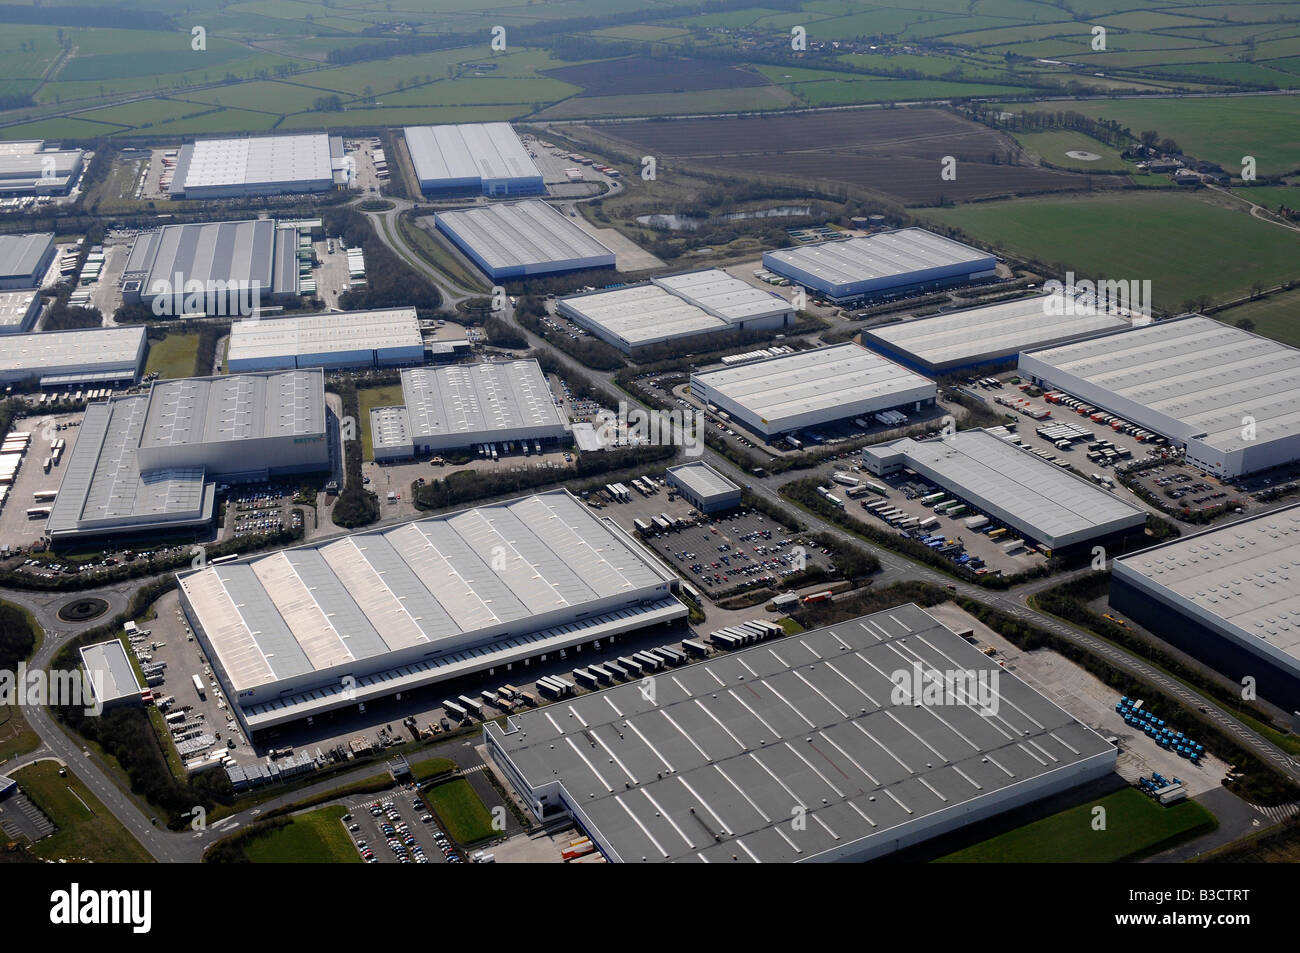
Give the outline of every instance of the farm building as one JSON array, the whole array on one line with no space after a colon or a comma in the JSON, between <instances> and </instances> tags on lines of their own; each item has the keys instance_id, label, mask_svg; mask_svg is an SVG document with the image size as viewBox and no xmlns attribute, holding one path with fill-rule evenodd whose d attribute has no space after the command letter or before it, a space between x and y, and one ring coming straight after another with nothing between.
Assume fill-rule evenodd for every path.
<instances>
[{"instance_id":1,"label":"farm building","mask_svg":"<svg viewBox=\"0 0 1300 953\"><path fill-rule=\"evenodd\" d=\"M327 191L348 183L342 138L322 134L281 135L197 140L180 148L170 187L170 196L175 199L214 199Z\"/></svg>"},{"instance_id":2,"label":"farm building","mask_svg":"<svg viewBox=\"0 0 1300 953\"><path fill-rule=\"evenodd\" d=\"M1147 512L1118 498L1114 494L984 430L966 430L938 439L919 441L908 438L866 447L862 454L864 468L881 477L909 468L963 501L972 510L988 516L1032 542L1042 544L1056 553L1143 533Z\"/></svg>"},{"instance_id":3,"label":"farm building","mask_svg":"<svg viewBox=\"0 0 1300 953\"><path fill-rule=\"evenodd\" d=\"M42 306L42 299L36 290L0 292L0 335L23 333L31 329L40 313Z\"/></svg>"},{"instance_id":4,"label":"farm building","mask_svg":"<svg viewBox=\"0 0 1300 953\"><path fill-rule=\"evenodd\" d=\"M542 201L534 200L446 212L435 214L435 225L493 281L503 281L580 270L615 267L615 254L561 213Z\"/></svg>"},{"instance_id":5,"label":"farm building","mask_svg":"<svg viewBox=\"0 0 1300 953\"><path fill-rule=\"evenodd\" d=\"M55 543L197 528L212 522L216 482L258 482L277 474L326 471L330 466L322 369L158 381L145 394L117 397L88 406L45 530Z\"/></svg>"},{"instance_id":6,"label":"farm building","mask_svg":"<svg viewBox=\"0 0 1300 953\"><path fill-rule=\"evenodd\" d=\"M55 256L54 233L0 235L0 290L25 290L39 287Z\"/></svg>"},{"instance_id":7,"label":"farm building","mask_svg":"<svg viewBox=\"0 0 1300 953\"><path fill-rule=\"evenodd\" d=\"M610 861L727 863L858 862L874 859L1113 773L1118 756L1114 746L913 604L721 655L658 678L653 696L635 681L565 701L572 719L541 710L509 715L504 724L483 724L488 754L543 825L569 816ZM921 702L927 676L949 690L941 713ZM792 807L806 823L791 823Z\"/></svg>"},{"instance_id":8,"label":"farm building","mask_svg":"<svg viewBox=\"0 0 1300 953\"><path fill-rule=\"evenodd\" d=\"M1253 676L1260 696L1288 710L1300 710L1300 589L1295 582L1300 569L1300 505L1293 505L1186 536L1113 560L1109 605L1156 634L1235 681Z\"/></svg>"},{"instance_id":9,"label":"farm building","mask_svg":"<svg viewBox=\"0 0 1300 953\"><path fill-rule=\"evenodd\" d=\"M0 143L0 195L7 196L42 195L67 195L76 184L84 167L84 151L79 149L46 149L43 140L26 140Z\"/></svg>"},{"instance_id":10,"label":"farm building","mask_svg":"<svg viewBox=\"0 0 1300 953\"><path fill-rule=\"evenodd\" d=\"M409 127L404 128L404 135L422 192L428 195L478 193L491 197L516 197L542 194L545 190L543 178L525 146L507 122Z\"/></svg>"},{"instance_id":11,"label":"farm building","mask_svg":"<svg viewBox=\"0 0 1300 953\"><path fill-rule=\"evenodd\" d=\"M92 687L95 703L105 709L131 704L143 704L142 687L137 680L134 669L121 640L112 639L105 642L84 646L79 649L84 670Z\"/></svg>"},{"instance_id":12,"label":"farm building","mask_svg":"<svg viewBox=\"0 0 1300 953\"><path fill-rule=\"evenodd\" d=\"M407 369L402 372L403 406L380 408L370 416L375 460L399 459L421 453L522 440L551 442L568 438L568 424L551 394L547 380L536 359Z\"/></svg>"},{"instance_id":13,"label":"farm building","mask_svg":"<svg viewBox=\"0 0 1300 953\"><path fill-rule=\"evenodd\" d=\"M685 618L687 608L675 598L677 577L612 522L604 520L565 490L553 490L178 574L181 603L240 722L249 733L389 697L398 693L480 672L504 673L555 653Z\"/></svg>"},{"instance_id":14,"label":"farm building","mask_svg":"<svg viewBox=\"0 0 1300 953\"><path fill-rule=\"evenodd\" d=\"M997 262L995 256L919 228L907 228L858 238L766 252L763 257L764 268L837 303L883 298L965 284L994 275Z\"/></svg>"},{"instance_id":15,"label":"farm building","mask_svg":"<svg viewBox=\"0 0 1300 953\"><path fill-rule=\"evenodd\" d=\"M43 388L86 383L134 382L138 377L146 352L146 329L142 326L0 335L0 385L6 386L33 379Z\"/></svg>"},{"instance_id":16,"label":"farm building","mask_svg":"<svg viewBox=\"0 0 1300 953\"><path fill-rule=\"evenodd\" d=\"M741 491L739 487L701 460L668 468L666 472L667 481L689 502L702 513L714 513L736 508L741 505Z\"/></svg>"},{"instance_id":17,"label":"farm building","mask_svg":"<svg viewBox=\"0 0 1300 953\"><path fill-rule=\"evenodd\" d=\"M420 364L425 350L415 308L394 308L381 310L325 313L232 323L227 364L229 373L275 369L321 367L328 369L351 367L379 367Z\"/></svg>"},{"instance_id":18,"label":"farm building","mask_svg":"<svg viewBox=\"0 0 1300 953\"><path fill-rule=\"evenodd\" d=\"M271 219L245 221L171 225L141 233L132 245L121 280L124 303L148 305L156 315L171 317L190 315L228 316L249 314L271 301L299 295L298 230L280 227Z\"/></svg>"},{"instance_id":19,"label":"farm building","mask_svg":"<svg viewBox=\"0 0 1300 953\"><path fill-rule=\"evenodd\" d=\"M633 353L638 348L667 341L685 340L697 335L731 331L777 330L794 323L794 307L779 295L761 290L718 269L707 269L660 278L629 287L570 296L558 300L557 312L626 353Z\"/></svg>"},{"instance_id":20,"label":"farm building","mask_svg":"<svg viewBox=\"0 0 1300 953\"><path fill-rule=\"evenodd\" d=\"M1225 480L1300 460L1300 350L1196 314L1077 343L1021 353L1018 370L1036 384L1063 391L1186 448L1186 461Z\"/></svg>"},{"instance_id":21,"label":"farm building","mask_svg":"<svg viewBox=\"0 0 1300 953\"><path fill-rule=\"evenodd\" d=\"M935 383L858 345L847 343L797 352L737 366L691 374L691 395L725 412L754 432L768 438L803 428L898 408L918 410L935 402L937 391Z\"/></svg>"},{"instance_id":22,"label":"farm building","mask_svg":"<svg viewBox=\"0 0 1300 953\"><path fill-rule=\"evenodd\" d=\"M1039 295L895 323L862 331L862 344L910 368L932 375L974 368L1011 359L1026 350L1062 344L1128 328L1128 323L1116 313L1094 308L1091 314L1086 306L1076 307L1063 294Z\"/></svg>"}]
</instances>

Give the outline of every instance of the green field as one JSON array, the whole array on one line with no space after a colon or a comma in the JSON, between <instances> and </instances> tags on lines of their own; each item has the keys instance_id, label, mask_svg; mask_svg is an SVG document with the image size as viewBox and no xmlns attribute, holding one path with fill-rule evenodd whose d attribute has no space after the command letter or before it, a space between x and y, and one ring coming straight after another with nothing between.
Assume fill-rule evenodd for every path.
<instances>
[{"instance_id":1,"label":"green field","mask_svg":"<svg viewBox=\"0 0 1300 953\"><path fill-rule=\"evenodd\" d=\"M418 780L422 781L435 776L454 770L456 766L454 762L449 759L440 757L433 757L419 761L411 762L412 775Z\"/></svg>"},{"instance_id":2,"label":"green field","mask_svg":"<svg viewBox=\"0 0 1300 953\"><path fill-rule=\"evenodd\" d=\"M425 795L434 812L444 825L450 837L460 844L469 845L492 836L498 832L492 825L492 816L466 779L460 778L431 787Z\"/></svg>"},{"instance_id":3,"label":"green field","mask_svg":"<svg viewBox=\"0 0 1300 953\"><path fill-rule=\"evenodd\" d=\"M332 805L292 817L288 825L255 839L245 847L245 853L253 863L362 863L360 855L340 820L347 811L342 805Z\"/></svg>"},{"instance_id":4,"label":"green field","mask_svg":"<svg viewBox=\"0 0 1300 953\"><path fill-rule=\"evenodd\" d=\"M399 384L386 386L358 389L359 411L359 419L357 426L361 433L363 452L363 460L370 461L374 460L372 436L370 425L370 410L376 407L395 406L404 404L402 388Z\"/></svg>"},{"instance_id":5,"label":"green field","mask_svg":"<svg viewBox=\"0 0 1300 953\"><path fill-rule=\"evenodd\" d=\"M1204 194L1155 190L1106 195L1040 198L921 210L917 214L931 221L960 228L968 237L1057 269L1100 278L1151 281L1155 307L1175 312L1202 295L1220 303L1248 294L1256 281L1269 288L1300 277L1300 233L1250 217L1248 213L1216 204Z\"/></svg>"},{"instance_id":6,"label":"green field","mask_svg":"<svg viewBox=\"0 0 1300 953\"><path fill-rule=\"evenodd\" d=\"M939 863L1114 863L1145 855L1194 835L1214 829L1217 825L1213 815L1192 800L1164 808L1134 788L1126 788L1097 801L1077 806L938 859ZM1098 805L1105 808L1105 830L1093 830L1094 810Z\"/></svg>"},{"instance_id":7,"label":"green field","mask_svg":"<svg viewBox=\"0 0 1300 953\"><path fill-rule=\"evenodd\" d=\"M1254 332L1293 346L1300 347L1300 289L1277 294L1265 299L1248 302L1214 314L1216 319L1235 325L1239 320L1248 319L1254 323Z\"/></svg>"},{"instance_id":8,"label":"green field","mask_svg":"<svg viewBox=\"0 0 1300 953\"><path fill-rule=\"evenodd\" d=\"M149 863L153 858L70 770L66 778L58 776L59 766L52 761L43 761L18 770L12 775L27 795L57 827L56 832L33 845L34 854L48 860L89 861L99 863Z\"/></svg>"},{"instance_id":9,"label":"green field","mask_svg":"<svg viewBox=\"0 0 1300 953\"><path fill-rule=\"evenodd\" d=\"M161 379L185 378L194 376L199 338L199 334L195 332L186 334L174 333L168 334L163 340L150 340L145 369L146 374L156 371Z\"/></svg>"},{"instance_id":10,"label":"green field","mask_svg":"<svg viewBox=\"0 0 1300 953\"><path fill-rule=\"evenodd\" d=\"M1070 130L1056 130L1045 132L1011 133L1026 151L1057 167L1081 171L1125 171L1135 169L1134 164L1125 162L1118 151L1097 141L1086 135ZM1096 160L1084 160L1071 157L1066 152L1081 152L1101 156Z\"/></svg>"}]
</instances>

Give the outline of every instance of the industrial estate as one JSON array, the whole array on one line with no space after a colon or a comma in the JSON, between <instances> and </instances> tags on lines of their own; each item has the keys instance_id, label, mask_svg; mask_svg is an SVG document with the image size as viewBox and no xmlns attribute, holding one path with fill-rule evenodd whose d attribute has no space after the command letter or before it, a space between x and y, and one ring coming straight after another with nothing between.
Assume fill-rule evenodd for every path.
<instances>
[{"instance_id":1,"label":"industrial estate","mask_svg":"<svg viewBox=\"0 0 1300 953\"><path fill-rule=\"evenodd\" d=\"M104 42L122 30L50 1L14 25L20 68L0 119L0 669L63 673L86 691L29 708L0 699L0 825L17 859L393 863L706 863L1300 860L1300 277L1298 157L1267 134L1296 97L1256 95L1289 68L1247 29L1252 56L1181 72L1160 58L1176 39L1197 50L1208 21L1187 7L1114 29L1152 59L1074 59L1067 24L982 9L921 14L930 38L885 10L849 2L795 27L812 5L613 14L592 0L540 21L529 4L501 17L524 46L470 46L483 14L422 2L371 23L371 8L253 2L213 13L211 72L176 80L164 97ZM1153 202L1198 202L1181 244L1135 236ZM1260 230L1249 262L1226 250L1222 277L1168 260ZM1211 136L1205 110L1229 90L1246 118ZM1260 153L1268 186L1211 160ZM235 27L247 17L302 27L287 38ZM58 23L59 60L40 66L46 23ZM1250 89L1221 90L1229 65L1251 71ZM1144 110L1164 93L1176 131ZM170 15L138 41L182 35ZM91 77L108 54L121 77ZM65 787L89 814L73 823ZM1098 809L1116 820L1082 833Z\"/></svg>"}]
</instances>

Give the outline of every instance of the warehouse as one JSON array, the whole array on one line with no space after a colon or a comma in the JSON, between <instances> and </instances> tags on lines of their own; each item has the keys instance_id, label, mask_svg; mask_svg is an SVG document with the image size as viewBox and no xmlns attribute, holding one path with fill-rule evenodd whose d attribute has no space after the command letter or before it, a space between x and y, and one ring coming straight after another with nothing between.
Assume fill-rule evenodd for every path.
<instances>
[{"instance_id":1,"label":"warehouse","mask_svg":"<svg viewBox=\"0 0 1300 953\"><path fill-rule=\"evenodd\" d=\"M777 330L789 327L795 321L793 305L774 293L763 291L718 269L703 269L614 290L593 292L561 298L556 305L559 313L625 353L634 353L637 348L701 335L729 331Z\"/></svg>"},{"instance_id":2,"label":"warehouse","mask_svg":"<svg viewBox=\"0 0 1300 953\"><path fill-rule=\"evenodd\" d=\"M31 380L41 387L53 387L84 383L136 382L146 353L146 329L141 326L0 335L0 387Z\"/></svg>"},{"instance_id":3,"label":"warehouse","mask_svg":"<svg viewBox=\"0 0 1300 953\"><path fill-rule=\"evenodd\" d=\"M1014 359L1021 351L1066 343L1128 328L1128 323L1116 313L1093 307L1067 307L1064 294L1040 295L891 324L863 331L862 344L908 367L930 375L944 374Z\"/></svg>"},{"instance_id":4,"label":"warehouse","mask_svg":"<svg viewBox=\"0 0 1300 953\"><path fill-rule=\"evenodd\" d=\"M380 414L371 414L372 438L376 460L397 459L423 453L523 440L548 442L569 439L568 423L549 390L547 379L536 359L408 369L401 372L404 406L379 408Z\"/></svg>"},{"instance_id":5,"label":"warehouse","mask_svg":"<svg viewBox=\"0 0 1300 953\"><path fill-rule=\"evenodd\" d=\"M83 666L93 691L95 704L105 710L128 704L143 704L142 690L124 646L120 640L114 639L108 641L85 646L79 649Z\"/></svg>"},{"instance_id":6,"label":"warehouse","mask_svg":"<svg viewBox=\"0 0 1300 953\"><path fill-rule=\"evenodd\" d=\"M717 407L756 433L769 438L798 429L897 408L917 411L935 402L937 391L935 383L858 345L847 343L808 350L734 367L696 373L691 376L691 394L698 399Z\"/></svg>"},{"instance_id":7,"label":"warehouse","mask_svg":"<svg viewBox=\"0 0 1300 953\"><path fill-rule=\"evenodd\" d=\"M871 860L1109 775L1115 769L1117 749L913 604L722 655L657 678L653 694L634 682L568 700L563 718L547 709L510 715L504 724L484 724L487 751L542 824L570 816L612 862L858 862ZM915 684L932 675L951 688L942 706L923 702ZM959 678L966 685L983 683L985 691L955 690Z\"/></svg>"},{"instance_id":8,"label":"warehouse","mask_svg":"<svg viewBox=\"0 0 1300 953\"><path fill-rule=\"evenodd\" d=\"M1021 353L1019 371L1038 385L1063 391L1186 448L1186 462L1223 479L1230 479L1300 460L1300 350L1196 314L1060 347Z\"/></svg>"},{"instance_id":9,"label":"warehouse","mask_svg":"<svg viewBox=\"0 0 1300 953\"><path fill-rule=\"evenodd\" d=\"M158 381L146 393L119 397L88 405L45 530L55 543L198 528L212 523L217 482L258 482L277 474L327 471L331 468L322 369Z\"/></svg>"},{"instance_id":10,"label":"warehouse","mask_svg":"<svg viewBox=\"0 0 1300 953\"><path fill-rule=\"evenodd\" d=\"M299 234L296 228L279 228L274 220L262 219L248 221L171 225L140 233L131 248L121 281L124 303L148 306L158 317L250 315L266 304L299 295Z\"/></svg>"},{"instance_id":11,"label":"warehouse","mask_svg":"<svg viewBox=\"0 0 1300 953\"><path fill-rule=\"evenodd\" d=\"M178 574L181 603L240 722L249 733L479 672L506 671L557 652L685 618L687 608L675 598L676 577L633 539L564 490L553 490Z\"/></svg>"},{"instance_id":12,"label":"warehouse","mask_svg":"<svg viewBox=\"0 0 1300 953\"><path fill-rule=\"evenodd\" d=\"M1237 682L1251 676L1261 697L1289 710L1300 710L1300 534L1300 505L1294 505L1180 538L1115 559L1112 568L1110 605L1157 635Z\"/></svg>"},{"instance_id":13,"label":"warehouse","mask_svg":"<svg viewBox=\"0 0 1300 953\"><path fill-rule=\"evenodd\" d=\"M77 183L84 168L84 151L79 149L46 149L43 140L25 140L0 144L0 196L66 196Z\"/></svg>"},{"instance_id":14,"label":"warehouse","mask_svg":"<svg viewBox=\"0 0 1300 953\"><path fill-rule=\"evenodd\" d=\"M498 282L572 271L615 267L615 255L586 231L543 201L533 200L435 214L435 225L492 280Z\"/></svg>"},{"instance_id":15,"label":"warehouse","mask_svg":"<svg viewBox=\"0 0 1300 953\"><path fill-rule=\"evenodd\" d=\"M668 482L677 489L681 496L702 513L722 512L741 506L741 489L701 460L668 468L666 474Z\"/></svg>"},{"instance_id":16,"label":"warehouse","mask_svg":"<svg viewBox=\"0 0 1300 953\"><path fill-rule=\"evenodd\" d=\"M405 127L404 135L422 192L430 196L471 193L494 197L514 197L543 194L545 190L543 177L523 143L507 122L492 123Z\"/></svg>"},{"instance_id":17,"label":"warehouse","mask_svg":"<svg viewBox=\"0 0 1300 953\"><path fill-rule=\"evenodd\" d=\"M180 148L169 191L172 199L215 199L328 191L349 181L342 139L321 133L199 140Z\"/></svg>"},{"instance_id":18,"label":"warehouse","mask_svg":"<svg viewBox=\"0 0 1300 953\"><path fill-rule=\"evenodd\" d=\"M919 228L908 228L862 237L766 252L763 257L764 268L837 303L846 303L886 298L966 284L995 276L997 261L995 256Z\"/></svg>"},{"instance_id":19,"label":"warehouse","mask_svg":"<svg viewBox=\"0 0 1300 953\"><path fill-rule=\"evenodd\" d=\"M887 477L908 467L961 500L969 507L1010 528L1030 542L1041 544L1056 554L1143 534L1147 512L1117 498L1113 493L983 430L959 431L944 438L920 441L907 438L863 449L863 465L874 474Z\"/></svg>"},{"instance_id":20,"label":"warehouse","mask_svg":"<svg viewBox=\"0 0 1300 953\"><path fill-rule=\"evenodd\" d=\"M24 234L0 235L0 290L36 289L40 286L55 256L54 233L33 233Z\"/></svg>"},{"instance_id":21,"label":"warehouse","mask_svg":"<svg viewBox=\"0 0 1300 953\"><path fill-rule=\"evenodd\" d=\"M237 321L232 324L226 367L230 373L275 369L321 367L328 369L352 367L383 367L418 364L424 360L424 345L415 308L395 308L381 310L325 313L250 321Z\"/></svg>"},{"instance_id":22,"label":"warehouse","mask_svg":"<svg viewBox=\"0 0 1300 953\"><path fill-rule=\"evenodd\" d=\"M42 309L42 299L36 290L0 292L0 335L24 333L33 327Z\"/></svg>"}]
</instances>

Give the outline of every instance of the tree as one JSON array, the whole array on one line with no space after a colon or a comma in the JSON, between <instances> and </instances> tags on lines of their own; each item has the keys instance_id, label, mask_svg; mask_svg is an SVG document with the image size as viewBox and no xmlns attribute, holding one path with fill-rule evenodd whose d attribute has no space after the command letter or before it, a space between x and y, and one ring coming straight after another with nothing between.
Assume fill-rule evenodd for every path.
<instances>
[{"instance_id":1,"label":"tree","mask_svg":"<svg viewBox=\"0 0 1300 953\"><path fill-rule=\"evenodd\" d=\"M1248 318L1240 318L1235 324L1236 327L1247 332L1253 332L1256 328L1255 322Z\"/></svg>"},{"instance_id":2,"label":"tree","mask_svg":"<svg viewBox=\"0 0 1300 953\"><path fill-rule=\"evenodd\" d=\"M1159 139L1159 133L1155 130L1146 130L1140 133L1140 141L1146 147L1151 148L1155 146Z\"/></svg>"}]
</instances>

